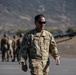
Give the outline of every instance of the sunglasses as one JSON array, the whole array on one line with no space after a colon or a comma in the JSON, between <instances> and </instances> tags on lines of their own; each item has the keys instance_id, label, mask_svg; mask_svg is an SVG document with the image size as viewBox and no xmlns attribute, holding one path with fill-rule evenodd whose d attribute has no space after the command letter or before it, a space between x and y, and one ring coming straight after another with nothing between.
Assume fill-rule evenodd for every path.
<instances>
[{"instance_id":1,"label":"sunglasses","mask_svg":"<svg viewBox=\"0 0 76 75\"><path fill-rule=\"evenodd\" d=\"M41 24L45 24L46 22L47 21L41 22L40 21L37 23Z\"/></svg>"}]
</instances>

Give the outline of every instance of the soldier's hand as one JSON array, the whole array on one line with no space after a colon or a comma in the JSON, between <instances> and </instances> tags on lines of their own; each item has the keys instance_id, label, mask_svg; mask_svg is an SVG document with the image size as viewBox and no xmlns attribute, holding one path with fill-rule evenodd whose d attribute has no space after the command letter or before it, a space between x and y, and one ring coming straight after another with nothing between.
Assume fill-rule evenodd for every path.
<instances>
[{"instance_id":1,"label":"soldier's hand","mask_svg":"<svg viewBox=\"0 0 76 75\"><path fill-rule=\"evenodd\" d=\"M25 72L27 72L28 68L27 69L27 65L22 65L22 70Z\"/></svg>"},{"instance_id":2,"label":"soldier's hand","mask_svg":"<svg viewBox=\"0 0 76 75\"><path fill-rule=\"evenodd\" d=\"M61 64L60 63L60 56L59 56L55 58L56 64L57 65Z\"/></svg>"}]
</instances>

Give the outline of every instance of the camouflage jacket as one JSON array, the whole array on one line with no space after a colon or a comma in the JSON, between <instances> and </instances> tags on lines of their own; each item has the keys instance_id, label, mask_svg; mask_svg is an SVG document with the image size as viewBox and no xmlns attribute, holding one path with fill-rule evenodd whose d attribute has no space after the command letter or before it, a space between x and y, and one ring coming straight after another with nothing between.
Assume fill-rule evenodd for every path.
<instances>
[{"instance_id":1,"label":"camouflage jacket","mask_svg":"<svg viewBox=\"0 0 76 75\"><path fill-rule=\"evenodd\" d=\"M40 31L42 32L37 32L36 29L34 29L30 31L24 35L21 45L20 54L20 60L21 62L25 62L26 63L27 58L29 55L29 59L34 59L32 58L36 59L47 60L49 56L49 54L53 56L54 58L58 56L58 52L56 43L54 39L54 38L51 33L45 30Z\"/></svg>"},{"instance_id":2,"label":"camouflage jacket","mask_svg":"<svg viewBox=\"0 0 76 75\"><path fill-rule=\"evenodd\" d=\"M7 37L5 37L1 39L1 50L4 50L4 48L8 49L9 46Z\"/></svg>"}]
</instances>

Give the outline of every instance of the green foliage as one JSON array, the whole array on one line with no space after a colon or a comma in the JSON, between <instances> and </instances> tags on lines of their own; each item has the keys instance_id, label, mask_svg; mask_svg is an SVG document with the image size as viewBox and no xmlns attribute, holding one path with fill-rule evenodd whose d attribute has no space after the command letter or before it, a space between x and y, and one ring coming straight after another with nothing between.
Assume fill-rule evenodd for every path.
<instances>
[{"instance_id":1,"label":"green foliage","mask_svg":"<svg viewBox=\"0 0 76 75\"><path fill-rule=\"evenodd\" d=\"M74 29L73 32L76 32L76 29Z\"/></svg>"},{"instance_id":2,"label":"green foliage","mask_svg":"<svg viewBox=\"0 0 76 75\"><path fill-rule=\"evenodd\" d=\"M53 33L58 30L52 29L48 31L51 33Z\"/></svg>"},{"instance_id":3,"label":"green foliage","mask_svg":"<svg viewBox=\"0 0 76 75\"><path fill-rule=\"evenodd\" d=\"M68 28L66 32L71 33L76 32L76 29L70 28Z\"/></svg>"},{"instance_id":4,"label":"green foliage","mask_svg":"<svg viewBox=\"0 0 76 75\"><path fill-rule=\"evenodd\" d=\"M27 29L18 29L16 32L17 35L21 33L24 33L22 34L26 33Z\"/></svg>"}]
</instances>

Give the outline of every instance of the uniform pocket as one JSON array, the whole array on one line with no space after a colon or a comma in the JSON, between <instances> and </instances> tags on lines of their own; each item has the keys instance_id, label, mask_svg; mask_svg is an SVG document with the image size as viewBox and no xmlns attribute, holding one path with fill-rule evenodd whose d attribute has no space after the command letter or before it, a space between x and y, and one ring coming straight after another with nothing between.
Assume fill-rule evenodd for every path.
<instances>
[{"instance_id":1,"label":"uniform pocket","mask_svg":"<svg viewBox=\"0 0 76 75\"><path fill-rule=\"evenodd\" d=\"M45 49L49 49L50 42L50 38L49 37L45 37L44 39Z\"/></svg>"}]
</instances>

